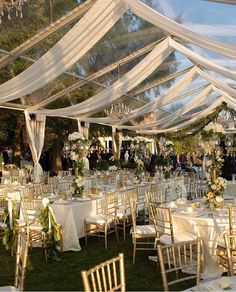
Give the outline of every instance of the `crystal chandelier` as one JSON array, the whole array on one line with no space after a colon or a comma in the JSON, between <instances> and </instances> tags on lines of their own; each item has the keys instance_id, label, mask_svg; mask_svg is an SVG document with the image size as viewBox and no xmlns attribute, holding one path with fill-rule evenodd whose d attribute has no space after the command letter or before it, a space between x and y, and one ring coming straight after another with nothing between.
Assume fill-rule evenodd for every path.
<instances>
[{"instance_id":1,"label":"crystal chandelier","mask_svg":"<svg viewBox=\"0 0 236 292\"><path fill-rule=\"evenodd\" d=\"M6 12L8 14L8 18L10 21L11 17L11 13L13 9L14 10L16 11L16 16L20 15L21 19L22 17L22 8L25 2L27 2L27 0L0 0L0 24L2 21L2 15L3 17Z\"/></svg>"},{"instance_id":2,"label":"crystal chandelier","mask_svg":"<svg viewBox=\"0 0 236 292\"><path fill-rule=\"evenodd\" d=\"M131 109L123 103L118 103L114 105L112 105L110 109L105 109L104 111L107 116L113 119L122 119L128 117L131 111Z\"/></svg>"}]
</instances>

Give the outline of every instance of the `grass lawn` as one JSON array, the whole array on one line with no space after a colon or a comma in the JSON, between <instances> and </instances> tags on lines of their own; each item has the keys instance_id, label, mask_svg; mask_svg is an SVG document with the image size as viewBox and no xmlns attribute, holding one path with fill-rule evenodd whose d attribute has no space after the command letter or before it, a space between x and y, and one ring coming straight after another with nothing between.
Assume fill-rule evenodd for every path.
<instances>
[{"instance_id":1,"label":"grass lawn","mask_svg":"<svg viewBox=\"0 0 236 292\"><path fill-rule=\"evenodd\" d=\"M29 251L29 266L26 274L25 285L25 290L32 291L67 291L79 291L83 290L83 285L80 272L90 268L99 263L115 256L120 252L124 253L127 291L162 291L162 281L159 269L156 263L148 260L148 255L155 255L155 252L143 251L137 251L136 264L132 265L132 243L129 237L125 244L122 240L122 236L120 233L120 242L118 245L114 235L108 236L108 250L104 249L104 240L101 238L89 238L87 248L83 239L80 240L82 250L79 252L66 252L60 254L61 262L54 261L50 262L45 262L44 254L41 248L34 248ZM0 246L0 286L13 285L14 283L15 256L11 257L9 252L2 246ZM194 285L194 282L191 283L181 284L181 286L173 286L174 290L183 290Z\"/></svg>"}]
</instances>

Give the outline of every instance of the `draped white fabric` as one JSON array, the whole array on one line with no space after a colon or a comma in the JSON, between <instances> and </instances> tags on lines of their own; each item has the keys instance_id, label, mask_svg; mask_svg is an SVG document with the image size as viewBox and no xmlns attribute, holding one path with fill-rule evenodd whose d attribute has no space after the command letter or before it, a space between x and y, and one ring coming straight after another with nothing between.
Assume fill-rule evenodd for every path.
<instances>
[{"instance_id":1,"label":"draped white fabric","mask_svg":"<svg viewBox=\"0 0 236 292\"><path fill-rule=\"evenodd\" d=\"M45 127L46 120L46 116L42 114L37 114L35 115L35 119L31 119L29 114L26 110L25 113L24 111L25 115L27 134L28 133L29 144L31 151L32 156L34 163L34 178L35 182L38 182L40 178L40 174L42 173L42 168L39 162L43 147L44 143Z\"/></svg>"},{"instance_id":2,"label":"draped white fabric","mask_svg":"<svg viewBox=\"0 0 236 292\"><path fill-rule=\"evenodd\" d=\"M173 131L186 127L201 117L210 113L218 106L220 102L225 101L232 107L236 107L236 90L224 82L195 66L182 78L171 86L166 93L153 99L153 100L137 109L132 111L129 117L119 120L107 118L89 118L83 119L83 116L99 111L110 105L138 85L156 70L175 49L201 67L213 71L236 81L236 71L232 71L220 66L196 53L169 37L168 37L160 43L134 67L107 88L97 94L82 102L65 108L53 109L28 109L25 113L27 129L29 136L31 150L35 165L35 177L38 178L41 168L38 162L43 146L45 122L46 116L52 116L77 117L79 131L83 131L86 137L88 133L88 127L80 128L80 120L99 123L110 124L119 129L123 128L136 130L147 129L163 125L164 129L154 130L153 133ZM211 51L232 58L236 58L236 45L221 42L199 34L167 18L139 0L99 0L58 43L30 67L14 78L0 85L0 103L7 102L31 93L51 82L79 60L83 55L99 41L127 10L131 9L133 13L167 32L175 37ZM126 126L122 124L179 100L178 94L187 88L199 75L211 84L194 98L187 103L180 109L148 125L136 126ZM197 112L189 118L187 113L200 106L208 107L201 112ZM221 96L214 99L208 99L209 95L213 90ZM36 113L36 120L30 120L29 113ZM42 139L41 143L38 139Z\"/></svg>"},{"instance_id":3,"label":"draped white fabric","mask_svg":"<svg viewBox=\"0 0 236 292\"><path fill-rule=\"evenodd\" d=\"M51 49L36 62L20 74L0 86L0 102L5 102L10 101L31 93L47 84L63 73L68 68L79 60L88 50L92 48L119 19L127 9L127 5L123 1L117 0L98 0L95 4L71 30Z\"/></svg>"},{"instance_id":4,"label":"draped white fabric","mask_svg":"<svg viewBox=\"0 0 236 292\"><path fill-rule=\"evenodd\" d=\"M169 39L165 39L159 44L141 61L137 65L115 82L109 87L100 92L94 96L78 104L70 106L66 108L51 110L44 110L38 111L49 116L54 116L67 115L71 116L76 115L81 115L93 110L101 109L110 104L129 91L139 84L149 76L172 52L173 48L169 47L168 40Z\"/></svg>"},{"instance_id":5,"label":"draped white fabric","mask_svg":"<svg viewBox=\"0 0 236 292\"><path fill-rule=\"evenodd\" d=\"M138 0L124 0L129 6L132 11L138 16L142 18L172 35L179 37L179 38L188 42L193 43L197 45L212 51L229 57L236 58L236 45L224 43L202 35L195 32L171 20L154 10L150 7L146 5L142 2Z\"/></svg>"},{"instance_id":6,"label":"draped white fabric","mask_svg":"<svg viewBox=\"0 0 236 292\"><path fill-rule=\"evenodd\" d=\"M195 66L183 77L177 82L170 87L167 92L167 93L154 99L145 105L135 110L130 113L129 117L120 120L96 118L87 118L90 122L105 123L114 123L118 125L119 125L137 117L142 116L147 113L152 111L159 107L166 105L177 100L178 100L178 94L183 90L187 88L197 76L196 70Z\"/></svg>"},{"instance_id":7,"label":"draped white fabric","mask_svg":"<svg viewBox=\"0 0 236 292\"><path fill-rule=\"evenodd\" d=\"M207 97L212 91L213 90L211 85L208 86L208 87L203 90L200 94L196 95L193 99L188 101L185 105L178 110L171 114L170 114L163 118L157 121L145 125L131 126L124 127L127 129L137 130L138 129L144 129L151 128L155 126L159 126L164 125L165 127L167 126L178 118L179 118L186 113L201 105L203 105L210 102L207 99Z\"/></svg>"},{"instance_id":8,"label":"draped white fabric","mask_svg":"<svg viewBox=\"0 0 236 292\"><path fill-rule=\"evenodd\" d=\"M219 98L210 106L206 109L202 111L196 115L193 115L193 117L191 119L184 122L180 123L175 126L172 126L168 128L157 130L145 130L145 132L141 131L136 131L139 133L155 134L159 133L172 132L177 131L179 130L187 127L198 120L205 116L210 114L211 113L221 104L223 99L221 98ZM124 126L123 128L125 128Z\"/></svg>"},{"instance_id":9,"label":"draped white fabric","mask_svg":"<svg viewBox=\"0 0 236 292\"><path fill-rule=\"evenodd\" d=\"M223 75L232 79L236 80L236 73L235 71L231 71L220 66L215 64L214 63L199 55L182 45L170 38L169 39L169 44L175 49L189 58L196 63L206 68L219 73Z\"/></svg>"}]
</instances>

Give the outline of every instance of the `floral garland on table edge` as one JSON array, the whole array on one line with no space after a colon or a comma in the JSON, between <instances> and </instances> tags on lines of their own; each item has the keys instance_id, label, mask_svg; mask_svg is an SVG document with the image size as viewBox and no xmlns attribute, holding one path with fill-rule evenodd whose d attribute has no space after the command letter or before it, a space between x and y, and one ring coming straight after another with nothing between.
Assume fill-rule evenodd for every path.
<instances>
[{"instance_id":1,"label":"floral garland on table edge","mask_svg":"<svg viewBox=\"0 0 236 292\"><path fill-rule=\"evenodd\" d=\"M224 129L222 125L216 122L211 122L206 126L204 127L201 134L203 142L202 143L202 148L204 149L207 160L206 165L208 176L208 190L206 202L206 206L211 209L219 208L223 206L224 202L223 196L224 194L224 190L226 186L226 182L224 178L220 177L220 171L224 161L222 157L222 152L218 149L214 139L219 139L224 137L225 133Z\"/></svg>"},{"instance_id":2,"label":"floral garland on table edge","mask_svg":"<svg viewBox=\"0 0 236 292\"><path fill-rule=\"evenodd\" d=\"M82 196L85 188L85 182L84 178L85 172L84 165L85 167L84 161L88 148L88 140L84 138L84 137L81 133L77 132L74 132L68 136L68 140L71 146L71 158L73 161L73 167L75 176L73 180L72 186L74 190L73 195L74 196Z\"/></svg>"},{"instance_id":3,"label":"floral garland on table edge","mask_svg":"<svg viewBox=\"0 0 236 292\"><path fill-rule=\"evenodd\" d=\"M45 238L44 239L45 248L47 253L47 257L54 260L59 261L60 259L57 254L57 250L60 242L60 232L58 226L55 221L53 214L52 216L52 212L50 209L50 204L51 204L48 198L43 198L42 203L42 207L40 211L39 218L40 224L42 225Z\"/></svg>"}]
</instances>

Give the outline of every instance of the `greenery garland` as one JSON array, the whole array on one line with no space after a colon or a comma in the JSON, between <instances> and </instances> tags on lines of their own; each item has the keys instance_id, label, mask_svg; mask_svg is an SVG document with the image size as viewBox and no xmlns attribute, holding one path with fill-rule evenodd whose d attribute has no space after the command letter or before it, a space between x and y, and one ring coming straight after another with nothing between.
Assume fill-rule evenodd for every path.
<instances>
[{"instance_id":1,"label":"greenery garland","mask_svg":"<svg viewBox=\"0 0 236 292\"><path fill-rule=\"evenodd\" d=\"M17 221L18 216L16 208L16 203L13 199L12 201L12 225L11 227L9 208L8 210L8 206L4 208L4 212L6 220L5 219L6 228L4 229L2 241L3 244L6 248L6 250L10 250L12 255L14 255L13 254L15 247L15 241L17 233L17 224L16 219Z\"/></svg>"},{"instance_id":2,"label":"greenery garland","mask_svg":"<svg viewBox=\"0 0 236 292\"><path fill-rule=\"evenodd\" d=\"M50 259L58 261L61 260L59 259L57 250L60 243L60 231L50 210L50 201L46 198L44 198L42 204L43 205L40 211L39 218L40 224L42 225L45 238L44 237L45 243L45 248L47 253L47 257Z\"/></svg>"},{"instance_id":3,"label":"greenery garland","mask_svg":"<svg viewBox=\"0 0 236 292\"><path fill-rule=\"evenodd\" d=\"M84 160L85 158L89 147L88 146L88 140L84 138L84 137L81 133L77 132L74 132L68 136L68 140L71 146L71 158L73 161L74 176L75 174L72 185L74 191L73 194L75 196L82 196L85 188L85 182L84 175L85 177Z\"/></svg>"}]
</instances>

